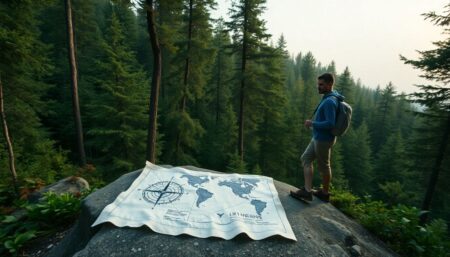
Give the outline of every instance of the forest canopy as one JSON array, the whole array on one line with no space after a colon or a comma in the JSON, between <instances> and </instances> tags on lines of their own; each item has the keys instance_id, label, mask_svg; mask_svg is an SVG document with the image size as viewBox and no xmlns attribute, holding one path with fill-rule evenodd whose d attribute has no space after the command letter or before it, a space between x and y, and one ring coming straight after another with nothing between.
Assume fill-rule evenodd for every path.
<instances>
[{"instance_id":1,"label":"forest canopy","mask_svg":"<svg viewBox=\"0 0 450 257\"><path fill-rule=\"evenodd\" d=\"M155 25L161 57L161 70L158 93L155 156L157 164L192 165L225 172L241 172L266 175L299 187L303 181L299 157L311 139L311 131L303 127L303 122L311 117L321 98L317 91L317 77L326 71L336 75L335 89L344 95L353 108L352 126L345 136L338 138L332 154L333 188L349 190L356 195L383 201L390 205L406 204L429 210L432 218L450 219L450 195L446 189L450 176L449 132L450 128L449 88L450 38L435 43L435 50L421 50L419 61L402 57L406 64L424 71L424 76L437 85L421 85L411 96L398 91L392 83L371 89L354 77L349 67L339 72L334 62L322 63L310 52L288 53L284 36L275 39L268 33L261 15L265 9L265 0L235 1L226 20L211 18L211 11L216 5L214 0L174 0L133 2L125 0L59 1L52 0L40 1L23 0L19 1L3 1L0 5L0 83L2 90L2 120L3 128L0 140L0 177L5 185L30 186L29 179L47 184L70 175L78 175L88 178L92 184L103 185L128 172L142 168L146 160L152 80L154 80L155 57L148 31L148 11L154 11ZM431 13L425 16L448 33L450 5L446 14ZM74 118L74 78L77 84L79 125ZM69 8L72 13L72 28L67 23ZM70 29L74 35L72 52L70 46ZM16 176L12 176L12 162Z\"/></svg>"}]
</instances>

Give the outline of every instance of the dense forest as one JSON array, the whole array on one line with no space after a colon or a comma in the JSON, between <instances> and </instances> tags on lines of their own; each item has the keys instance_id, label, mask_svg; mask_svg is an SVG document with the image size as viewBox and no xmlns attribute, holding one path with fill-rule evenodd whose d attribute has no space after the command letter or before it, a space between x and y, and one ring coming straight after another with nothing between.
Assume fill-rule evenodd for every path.
<instances>
[{"instance_id":1,"label":"dense forest","mask_svg":"<svg viewBox=\"0 0 450 257\"><path fill-rule=\"evenodd\" d=\"M51 183L69 175L77 175L87 178L92 185L101 186L128 172L142 168L148 158L152 103L158 100L153 152L156 164L191 165L226 172L241 172L266 175L299 187L303 181L300 156L311 138L311 131L303 128L303 121L311 117L321 97L317 92L317 76L326 71L336 75L335 89L344 95L353 108L352 128L336 142L332 156L333 186L337 189L346 189L357 195L383 201L389 205L406 204L430 211L429 217L450 221L450 195L446 187L450 177L449 133L450 129L449 87L450 77L449 59L450 41L436 42L436 50L423 51L418 61L402 57L405 63L421 70L432 85L418 86L416 93L408 95L398 91L392 83L371 88L354 78L350 69L337 70L334 62L323 64L311 52L287 53L285 37L274 38L268 34L262 16L265 0L235 0L225 19L211 19L211 11L216 5L215 0L174 0L133 2L128 0L3 1L0 5L0 84L3 129L0 140L0 175L3 186L11 190ZM431 13L426 17L448 32L450 17ZM152 21L156 32L153 38L149 37ZM153 46L160 50L156 59Z\"/></svg>"}]
</instances>

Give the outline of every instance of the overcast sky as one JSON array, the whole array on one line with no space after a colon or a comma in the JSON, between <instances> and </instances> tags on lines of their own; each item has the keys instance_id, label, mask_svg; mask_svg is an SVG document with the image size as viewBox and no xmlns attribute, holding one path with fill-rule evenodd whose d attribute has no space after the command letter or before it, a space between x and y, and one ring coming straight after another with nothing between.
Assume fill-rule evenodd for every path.
<instances>
[{"instance_id":1,"label":"overcast sky","mask_svg":"<svg viewBox=\"0 0 450 257\"><path fill-rule=\"evenodd\" d=\"M431 42L444 39L442 27L435 26L430 22L423 19L422 13L433 11L442 14L443 8L450 0L267 0L266 11L262 18L266 21L266 27L273 37L274 43L282 33L287 41L287 47L291 55L310 51L315 56L317 61L325 65L335 60L338 73L342 73L347 65L355 79L360 79L364 85L374 88L379 84L382 88L391 81L399 92L403 91L409 93L417 90L414 84L423 84L428 82L419 77L420 72L405 64L399 59L399 54L413 59L419 57L415 50L426 50L435 48ZM218 9L213 13L213 17L221 16L227 19L232 0L218 0Z\"/></svg>"}]
</instances>

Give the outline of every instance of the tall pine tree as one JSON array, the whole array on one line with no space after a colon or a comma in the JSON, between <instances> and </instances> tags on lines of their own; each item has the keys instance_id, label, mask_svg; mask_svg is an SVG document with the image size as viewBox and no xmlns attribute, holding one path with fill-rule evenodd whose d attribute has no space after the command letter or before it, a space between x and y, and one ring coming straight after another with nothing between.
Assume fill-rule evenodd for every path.
<instances>
[{"instance_id":1,"label":"tall pine tree","mask_svg":"<svg viewBox=\"0 0 450 257\"><path fill-rule=\"evenodd\" d=\"M145 74L137 63L133 52L128 48L123 27L114 11L110 20L110 28L103 44L106 54L105 59L100 60L97 65L101 70L97 77L96 86L96 100L88 107L95 119L93 126L88 132L92 137L89 143L94 151L94 159L105 168L105 177L111 178L123 172L130 171L141 166L144 161L145 143L145 129L147 93L146 87L148 83L145 79Z\"/></svg>"},{"instance_id":2,"label":"tall pine tree","mask_svg":"<svg viewBox=\"0 0 450 257\"><path fill-rule=\"evenodd\" d=\"M423 201L422 208L425 212L431 209L433 197L438 183L439 174L445 169L445 163L448 162L448 147L450 139L450 103L449 99L450 91L449 85L450 81L450 70L449 66L450 54L450 36L445 39L434 43L435 49L419 52L420 56L419 60L408 60L402 56L402 61L424 71L423 77L438 83L438 85L420 85L418 86L421 91L412 94L414 100L419 103L427 107L425 115L431 124L435 124L439 126L439 138L436 142L437 147L434 151L433 159L434 163L429 167L430 171L429 180L425 196ZM448 36L450 21L450 4L445 5L446 11L444 15L440 15L433 12L425 14L426 19L429 19L437 25L443 27ZM427 214L422 216L422 222L427 221ZM448 193L448 190L443 191Z\"/></svg>"},{"instance_id":3,"label":"tall pine tree","mask_svg":"<svg viewBox=\"0 0 450 257\"><path fill-rule=\"evenodd\" d=\"M223 20L219 18L214 31L213 45L216 50L216 54L210 79L205 88L205 96L201 99L202 107L200 113L202 124L206 132L202 140L200 155L199 160L202 165L211 169L222 170L226 167L231 154L235 150L237 131L235 120L236 116L233 109L232 100L233 57L231 51L228 47L231 43L230 35L225 29Z\"/></svg>"},{"instance_id":4,"label":"tall pine tree","mask_svg":"<svg viewBox=\"0 0 450 257\"><path fill-rule=\"evenodd\" d=\"M5 100L4 110L8 118L8 124L16 161L17 174L19 178L28 177L39 177L48 182L52 182L59 173L70 172L70 167L66 167L64 156L53 149L54 142L49 139L49 135L42 125L41 118L48 115L47 102L43 99L51 86L44 81L54 71L49 61L49 47L39 39L40 35L37 18L42 9L49 2L22 1L0 2L0 19L2 23L0 31L0 73L3 90L3 96ZM5 141L3 135L0 140L0 164L0 175L9 174ZM43 169L47 172L42 174Z\"/></svg>"},{"instance_id":5,"label":"tall pine tree","mask_svg":"<svg viewBox=\"0 0 450 257\"><path fill-rule=\"evenodd\" d=\"M173 89L171 89L171 95L166 123L167 131L167 147L165 150L166 158L170 163L181 164L197 163L194 156L199 140L203 134L204 130L199 121L195 116L195 109L197 107L197 100L204 95L204 88L207 81L208 70L212 60L210 57L214 54L214 50L211 46L212 36L212 31L209 11L214 6L214 2L210 0L188 0L184 2L185 8L183 12L184 22L182 28L182 39L176 43L179 49L176 58L172 61L176 71L171 78Z\"/></svg>"},{"instance_id":6,"label":"tall pine tree","mask_svg":"<svg viewBox=\"0 0 450 257\"><path fill-rule=\"evenodd\" d=\"M251 112L246 111L253 107L248 98L252 96L249 91L258 87L259 78L256 76L260 70L257 64L258 57L258 51L260 50L263 43L269 36L266 32L265 23L261 17L265 7L266 0L237 0L232 2L232 7L230 10L230 20L227 25L233 33L233 50L239 55L237 81L238 87L236 96L239 101L237 106L238 110L238 134L237 153L241 162L244 162L244 139L246 127L251 120Z\"/></svg>"}]
</instances>

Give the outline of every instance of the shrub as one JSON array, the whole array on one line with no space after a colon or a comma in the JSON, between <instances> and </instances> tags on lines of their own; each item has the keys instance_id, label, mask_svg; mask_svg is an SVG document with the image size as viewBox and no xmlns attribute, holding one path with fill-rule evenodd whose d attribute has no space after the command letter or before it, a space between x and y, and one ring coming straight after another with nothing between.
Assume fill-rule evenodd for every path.
<instances>
[{"instance_id":1,"label":"shrub","mask_svg":"<svg viewBox=\"0 0 450 257\"><path fill-rule=\"evenodd\" d=\"M334 190L333 194L330 200L333 205L348 215L352 217L356 217L358 212L357 203L360 199L360 198L354 195L347 191L341 190Z\"/></svg>"},{"instance_id":2,"label":"shrub","mask_svg":"<svg viewBox=\"0 0 450 257\"><path fill-rule=\"evenodd\" d=\"M30 240L36 236L37 224L27 221L21 221L17 220L14 216L2 216L0 223L0 255L8 253L12 255L17 255L19 250L26 242Z\"/></svg>"},{"instance_id":3,"label":"shrub","mask_svg":"<svg viewBox=\"0 0 450 257\"><path fill-rule=\"evenodd\" d=\"M46 225L51 227L57 224L65 224L73 221L79 213L81 202L80 198L68 193L58 195L52 192L49 192L44 195L44 200L39 203L26 206L27 212L29 219L38 222L42 222Z\"/></svg>"},{"instance_id":4,"label":"shrub","mask_svg":"<svg viewBox=\"0 0 450 257\"><path fill-rule=\"evenodd\" d=\"M60 229L62 225L70 224L77 216L80 210L81 204L81 199L91 192L86 192L82 195L78 197L68 193L58 195L52 192L48 192L44 196L43 200L37 204L22 203L22 207L27 211L25 216L20 220L12 216L0 216L0 256L4 256L4 254L17 255L19 250L30 240L39 235L46 234L56 229Z\"/></svg>"},{"instance_id":5,"label":"shrub","mask_svg":"<svg viewBox=\"0 0 450 257\"><path fill-rule=\"evenodd\" d=\"M332 200L333 204L347 214L353 217L357 220L365 227L386 242L396 252L404 256L419 256L430 257L440 256L445 257L450 255L447 250L450 246L447 233L447 228L446 223L442 220L435 220L424 226L420 226L419 222L420 210L414 207L400 205L389 207L384 203L380 201L374 201L367 197L361 203L357 203L360 199L349 192L341 191L335 191Z\"/></svg>"}]
</instances>

